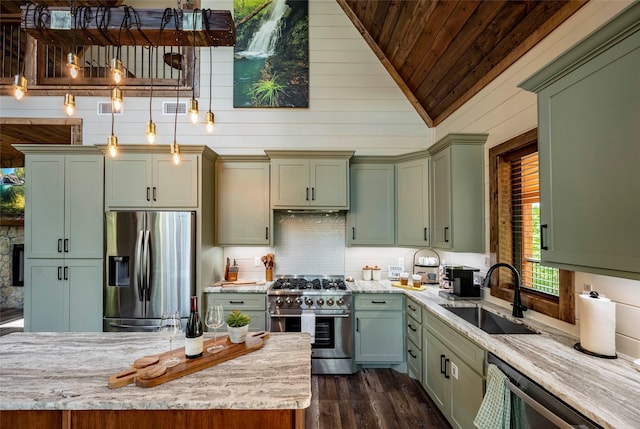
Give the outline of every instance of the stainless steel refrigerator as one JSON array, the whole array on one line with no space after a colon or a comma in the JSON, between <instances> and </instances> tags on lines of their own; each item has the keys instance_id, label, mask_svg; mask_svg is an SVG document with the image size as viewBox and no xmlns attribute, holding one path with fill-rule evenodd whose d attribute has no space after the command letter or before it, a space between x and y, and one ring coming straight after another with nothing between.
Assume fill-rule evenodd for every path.
<instances>
[{"instance_id":1,"label":"stainless steel refrigerator","mask_svg":"<svg viewBox=\"0 0 640 429\"><path fill-rule=\"evenodd\" d=\"M151 331L157 329L163 312L178 310L185 324L189 313L190 296L195 295L195 212L143 211L111 211L105 213L105 273L103 327L103 331Z\"/></svg>"}]
</instances>

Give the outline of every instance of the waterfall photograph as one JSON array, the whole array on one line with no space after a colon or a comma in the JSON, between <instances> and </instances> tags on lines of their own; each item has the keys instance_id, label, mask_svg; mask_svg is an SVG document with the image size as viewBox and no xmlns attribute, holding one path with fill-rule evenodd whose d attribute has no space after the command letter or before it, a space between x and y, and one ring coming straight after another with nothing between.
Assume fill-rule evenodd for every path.
<instances>
[{"instance_id":1,"label":"waterfall photograph","mask_svg":"<svg viewBox=\"0 0 640 429\"><path fill-rule=\"evenodd\" d=\"M239 108L248 107L309 107L309 64L308 41L308 0L234 0L234 20L236 28L236 43L234 53L234 107Z\"/></svg>"}]
</instances>

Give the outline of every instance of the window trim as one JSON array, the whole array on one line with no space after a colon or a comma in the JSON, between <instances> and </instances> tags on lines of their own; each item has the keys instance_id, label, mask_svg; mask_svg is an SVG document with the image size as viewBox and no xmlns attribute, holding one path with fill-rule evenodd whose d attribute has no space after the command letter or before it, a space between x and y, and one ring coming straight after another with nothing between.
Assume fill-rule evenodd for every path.
<instances>
[{"instance_id":1,"label":"window trim","mask_svg":"<svg viewBox=\"0 0 640 429\"><path fill-rule=\"evenodd\" d=\"M504 158L522 153L529 147L537 144L537 128L495 146L489 149L490 233L490 251L496 262L501 262L501 248L499 240L500 217L499 202L500 198L498 178L498 168L500 161L504 162ZM521 290L522 301L529 309L575 325L575 273L571 271L560 269L559 274L559 294L557 298L533 291ZM509 302L513 302L513 283L509 273L500 273L498 269L491 281L491 295Z\"/></svg>"}]
</instances>

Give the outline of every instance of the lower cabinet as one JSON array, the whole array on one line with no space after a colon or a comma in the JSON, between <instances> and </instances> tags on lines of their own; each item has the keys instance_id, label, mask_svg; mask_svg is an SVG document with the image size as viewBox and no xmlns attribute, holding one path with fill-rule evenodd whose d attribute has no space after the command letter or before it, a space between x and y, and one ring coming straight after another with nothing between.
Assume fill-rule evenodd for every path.
<instances>
[{"instance_id":1,"label":"lower cabinet","mask_svg":"<svg viewBox=\"0 0 640 429\"><path fill-rule=\"evenodd\" d=\"M247 314L251 319L249 330L253 332L267 330L266 311L266 293L222 293L216 292L214 293L206 293L206 306L215 302L223 306L225 316L225 320L229 313L235 310L239 310L243 313ZM205 317L207 306L201 309L202 316ZM218 332L225 332L226 328L221 328Z\"/></svg>"},{"instance_id":2,"label":"lower cabinet","mask_svg":"<svg viewBox=\"0 0 640 429\"><path fill-rule=\"evenodd\" d=\"M407 371L410 377L419 380L423 380L423 357L422 320L422 307L410 298L406 298L406 304L405 308L406 318L406 334L407 340L406 347L407 353L406 357L407 361Z\"/></svg>"},{"instance_id":3,"label":"lower cabinet","mask_svg":"<svg viewBox=\"0 0 640 429\"><path fill-rule=\"evenodd\" d=\"M355 314L355 330L354 334L355 364L396 364L403 363L405 358L404 337L404 294L356 294L354 302Z\"/></svg>"},{"instance_id":4,"label":"lower cabinet","mask_svg":"<svg viewBox=\"0 0 640 429\"><path fill-rule=\"evenodd\" d=\"M25 297L25 331L34 332L44 331L51 332L63 332L67 331L82 332L102 332L103 259L26 259L25 264L25 282L31 285Z\"/></svg>"},{"instance_id":5,"label":"lower cabinet","mask_svg":"<svg viewBox=\"0 0 640 429\"><path fill-rule=\"evenodd\" d=\"M473 422L482 401L484 393L484 364L486 356L485 351L434 316L424 312L424 346L426 350L424 356L423 385L433 400L454 428L469 428L474 427Z\"/></svg>"}]
</instances>

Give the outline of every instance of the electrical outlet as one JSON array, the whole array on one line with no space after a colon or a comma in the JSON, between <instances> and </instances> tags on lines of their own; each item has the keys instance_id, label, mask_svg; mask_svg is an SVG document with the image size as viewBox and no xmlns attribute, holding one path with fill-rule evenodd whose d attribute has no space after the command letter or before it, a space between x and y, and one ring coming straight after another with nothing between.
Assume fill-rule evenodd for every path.
<instances>
[{"instance_id":1,"label":"electrical outlet","mask_svg":"<svg viewBox=\"0 0 640 429\"><path fill-rule=\"evenodd\" d=\"M254 266L256 267L260 267L261 265L261 261L260 257L255 257L254 260Z\"/></svg>"},{"instance_id":2,"label":"electrical outlet","mask_svg":"<svg viewBox=\"0 0 640 429\"><path fill-rule=\"evenodd\" d=\"M458 368L456 364L452 362L451 363L451 374L457 381L459 376L458 373Z\"/></svg>"}]
</instances>

